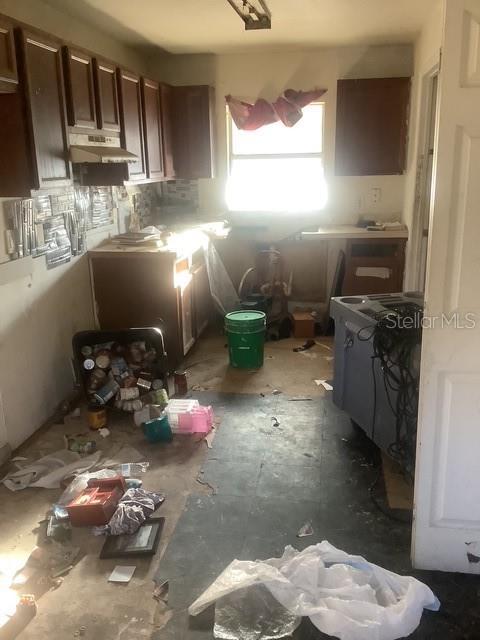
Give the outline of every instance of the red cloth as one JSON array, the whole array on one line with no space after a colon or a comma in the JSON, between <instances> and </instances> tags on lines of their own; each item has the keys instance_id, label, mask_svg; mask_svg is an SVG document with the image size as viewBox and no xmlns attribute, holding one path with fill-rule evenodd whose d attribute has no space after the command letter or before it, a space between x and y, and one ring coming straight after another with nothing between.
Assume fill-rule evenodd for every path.
<instances>
[{"instance_id":1,"label":"red cloth","mask_svg":"<svg viewBox=\"0 0 480 640\"><path fill-rule=\"evenodd\" d=\"M254 130L266 125L281 120L286 127L292 127L302 116L302 108L321 97L327 91L324 89L317 89L305 92L291 89L287 89L273 104L263 99L258 99L254 105L234 98L230 95L226 95L226 101L229 107L231 115L238 129L249 130Z\"/></svg>"}]
</instances>

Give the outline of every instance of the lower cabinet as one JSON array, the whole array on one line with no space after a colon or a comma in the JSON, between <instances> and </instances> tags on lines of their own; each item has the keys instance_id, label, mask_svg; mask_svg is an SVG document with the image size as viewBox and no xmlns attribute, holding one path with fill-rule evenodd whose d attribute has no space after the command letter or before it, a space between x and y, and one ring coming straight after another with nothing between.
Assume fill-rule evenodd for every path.
<instances>
[{"instance_id":1,"label":"lower cabinet","mask_svg":"<svg viewBox=\"0 0 480 640\"><path fill-rule=\"evenodd\" d=\"M187 354L190 349L193 345L195 341L195 332L193 308L194 284L192 279L191 281L180 290L180 311L182 332L181 330L183 354Z\"/></svg>"},{"instance_id":2,"label":"lower cabinet","mask_svg":"<svg viewBox=\"0 0 480 640\"><path fill-rule=\"evenodd\" d=\"M367 239L351 239L347 241L345 264L345 275L342 288L342 295L349 296L372 294L394 293L403 291L406 239L402 238L385 239L381 238L369 238Z\"/></svg>"},{"instance_id":3,"label":"lower cabinet","mask_svg":"<svg viewBox=\"0 0 480 640\"><path fill-rule=\"evenodd\" d=\"M94 306L99 327L103 330L153 326L163 329L170 370L175 369L182 361L208 323L210 303L210 291L205 282L206 270L204 264L198 265L193 260L193 254L179 260L175 253L134 247L120 250L115 244L107 243L89 252L89 257L92 280ZM178 272L178 264L187 265L186 270Z\"/></svg>"},{"instance_id":4,"label":"lower cabinet","mask_svg":"<svg viewBox=\"0 0 480 640\"><path fill-rule=\"evenodd\" d=\"M206 265L203 263L196 267L192 272L193 282L193 303L194 315L195 337L198 338L205 329L209 323L212 311L212 301Z\"/></svg>"}]
</instances>

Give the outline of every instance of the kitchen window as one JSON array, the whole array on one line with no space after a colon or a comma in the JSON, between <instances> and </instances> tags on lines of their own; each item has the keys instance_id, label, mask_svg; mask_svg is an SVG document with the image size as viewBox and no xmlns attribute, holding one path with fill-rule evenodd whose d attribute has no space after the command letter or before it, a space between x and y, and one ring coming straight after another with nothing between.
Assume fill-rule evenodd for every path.
<instances>
[{"instance_id":1,"label":"kitchen window","mask_svg":"<svg viewBox=\"0 0 480 640\"><path fill-rule=\"evenodd\" d=\"M290 213L318 211L324 207L327 199L327 189L324 175L323 142L324 103L313 103L303 108L303 117L290 129L280 122L267 125L253 131L238 130L229 113L227 117L229 134L230 165L226 191L227 206L231 211L248 212L281 212Z\"/></svg>"}]
</instances>

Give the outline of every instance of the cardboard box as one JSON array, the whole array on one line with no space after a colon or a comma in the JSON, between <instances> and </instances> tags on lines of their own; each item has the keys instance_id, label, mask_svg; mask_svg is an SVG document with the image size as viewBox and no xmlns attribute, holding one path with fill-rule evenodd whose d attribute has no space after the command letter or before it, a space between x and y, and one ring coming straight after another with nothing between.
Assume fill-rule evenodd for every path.
<instances>
[{"instance_id":1,"label":"cardboard box","mask_svg":"<svg viewBox=\"0 0 480 640\"><path fill-rule=\"evenodd\" d=\"M293 311L294 335L295 338L315 338L315 320L312 316L311 311L297 309Z\"/></svg>"}]
</instances>

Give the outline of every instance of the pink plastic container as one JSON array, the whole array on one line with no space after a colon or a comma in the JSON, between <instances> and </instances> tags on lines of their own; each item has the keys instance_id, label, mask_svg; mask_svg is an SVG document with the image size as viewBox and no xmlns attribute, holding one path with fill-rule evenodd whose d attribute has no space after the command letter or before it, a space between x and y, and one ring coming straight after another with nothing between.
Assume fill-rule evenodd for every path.
<instances>
[{"instance_id":1,"label":"pink plastic container","mask_svg":"<svg viewBox=\"0 0 480 640\"><path fill-rule=\"evenodd\" d=\"M178 414L178 433L208 433L211 429L213 425L213 411L211 406L200 406L194 408L187 412Z\"/></svg>"}]
</instances>

